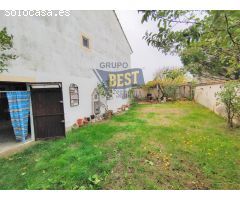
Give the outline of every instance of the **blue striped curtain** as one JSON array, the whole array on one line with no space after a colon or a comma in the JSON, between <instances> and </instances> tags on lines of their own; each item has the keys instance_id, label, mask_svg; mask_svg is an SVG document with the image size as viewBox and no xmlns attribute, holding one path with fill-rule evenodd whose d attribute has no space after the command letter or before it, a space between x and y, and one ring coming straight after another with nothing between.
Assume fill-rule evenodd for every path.
<instances>
[{"instance_id":1,"label":"blue striped curtain","mask_svg":"<svg viewBox=\"0 0 240 200\"><path fill-rule=\"evenodd\" d=\"M16 91L12 92L8 92L6 93L7 95L9 105L9 109L10 113L11 121L14 131L15 136L17 141L21 140L19 141L25 142L27 134L28 134L28 120L30 108L30 93L27 91Z\"/></svg>"}]
</instances>

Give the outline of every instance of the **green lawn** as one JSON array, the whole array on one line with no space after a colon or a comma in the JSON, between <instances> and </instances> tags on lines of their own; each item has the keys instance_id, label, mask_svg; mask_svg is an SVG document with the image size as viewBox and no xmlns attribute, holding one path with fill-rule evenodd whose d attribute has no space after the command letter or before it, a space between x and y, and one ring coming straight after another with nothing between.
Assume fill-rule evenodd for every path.
<instances>
[{"instance_id":1,"label":"green lawn","mask_svg":"<svg viewBox=\"0 0 240 200\"><path fill-rule=\"evenodd\" d=\"M240 189L240 129L232 130L227 130L225 120L199 105L191 102L178 102L155 105L138 105L121 115L115 116L112 120L86 126L68 134L66 139L51 141L43 141L14 156L4 159L0 159L0 189Z\"/></svg>"}]
</instances>

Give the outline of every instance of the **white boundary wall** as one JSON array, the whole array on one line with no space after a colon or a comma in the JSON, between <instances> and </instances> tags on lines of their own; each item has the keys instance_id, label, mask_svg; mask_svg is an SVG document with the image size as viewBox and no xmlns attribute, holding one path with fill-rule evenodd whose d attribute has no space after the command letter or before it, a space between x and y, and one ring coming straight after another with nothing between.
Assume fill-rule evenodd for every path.
<instances>
[{"instance_id":1,"label":"white boundary wall","mask_svg":"<svg viewBox=\"0 0 240 200\"><path fill-rule=\"evenodd\" d=\"M194 96L194 100L198 103L208 108L217 114L222 115L220 116L225 116L225 110L224 105L219 103L217 93L218 92L223 88L223 84L221 83L222 84L217 84L207 85L197 86L195 89Z\"/></svg>"}]
</instances>

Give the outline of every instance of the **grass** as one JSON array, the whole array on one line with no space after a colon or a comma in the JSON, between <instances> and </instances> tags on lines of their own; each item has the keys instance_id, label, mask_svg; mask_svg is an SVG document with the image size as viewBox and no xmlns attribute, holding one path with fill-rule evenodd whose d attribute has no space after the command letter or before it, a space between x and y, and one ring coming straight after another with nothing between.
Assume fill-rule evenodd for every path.
<instances>
[{"instance_id":1,"label":"grass","mask_svg":"<svg viewBox=\"0 0 240 200\"><path fill-rule=\"evenodd\" d=\"M111 120L87 126L69 133L65 139L41 142L29 148L23 152L7 158L0 159L0 189L240 189L240 130L227 130L225 120L199 105L192 102L179 102L154 105L136 105L124 114L115 117Z\"/></svg>"}]
</instances>

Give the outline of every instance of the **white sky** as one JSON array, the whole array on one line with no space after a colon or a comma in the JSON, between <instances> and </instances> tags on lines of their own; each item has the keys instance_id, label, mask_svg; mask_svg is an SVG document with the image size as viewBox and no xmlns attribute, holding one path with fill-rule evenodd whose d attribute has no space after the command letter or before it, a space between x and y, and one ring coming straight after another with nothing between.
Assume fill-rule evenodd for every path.
<instances>
[{"instance_id":1,"label":"white sky","mask_svg":"<svg viewBox=\"0 0 240 200\"><path fill-rule=\"evenodd\" d=\"M133 53L131 57L131 67L138 67L143 69L144 76L145 82L152 80L153 76L157 69L166 66L182 66L179 56L175 56L165 55L158 51L157 49L147 45L146 41L142 39L147 29L153 31L157 29L155 22L150 22L142 24L141 21L142 14L135 11L116 11L118 17L124 31L133 50Z\"/></svg>"}]
</instances>

